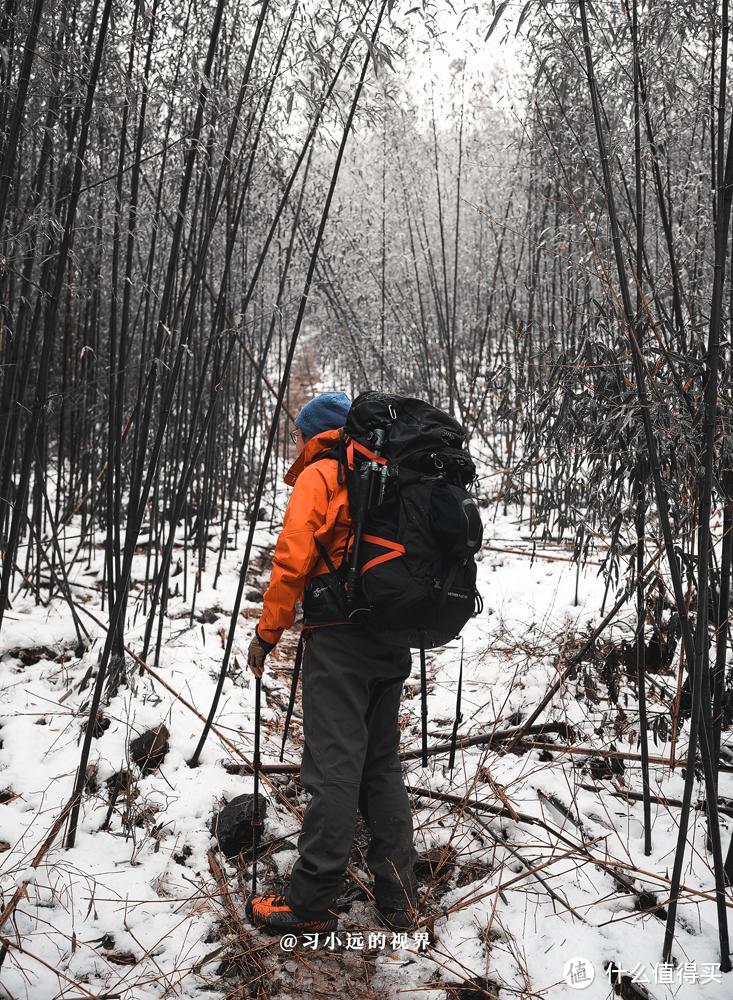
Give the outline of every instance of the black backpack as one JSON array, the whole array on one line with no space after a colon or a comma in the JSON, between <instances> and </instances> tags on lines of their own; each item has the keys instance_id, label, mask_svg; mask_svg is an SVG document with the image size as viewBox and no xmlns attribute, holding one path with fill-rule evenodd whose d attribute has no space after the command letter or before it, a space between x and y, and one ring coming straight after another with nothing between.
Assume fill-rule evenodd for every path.
<instances>
[{"instance_id":1,"label":"black backpack","mask_svg":"<svg viewBox=\"0 0 733 1000\"><path fill-rule=\"evenodd\" d=\"M338 445L317 457L339 460L339 481L346 481L352 522L351 547L346 546L338 569L320 548L330 572L312 578L303 600L305 625L347 620L377 631L387 642L425 649L442 645L456 637L482 603L476 587L476 565L474 557L482 542L482 524L477 500L469 491L477 473L466 446L466 432L460 423L441 410L416 398L371 391L360 394L351 406Z\"/></svg>"}]
</instances>

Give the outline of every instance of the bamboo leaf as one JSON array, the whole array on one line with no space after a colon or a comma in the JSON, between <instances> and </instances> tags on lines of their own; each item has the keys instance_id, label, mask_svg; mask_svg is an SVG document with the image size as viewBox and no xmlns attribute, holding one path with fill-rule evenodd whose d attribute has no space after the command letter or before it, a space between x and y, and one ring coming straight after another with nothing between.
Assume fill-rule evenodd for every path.
<instances>
[{"instance_id":1,"label":"bamboo leaf","mask_svg":"<svg viewBox=\"0 0 733 1000\"><path fill-rule=\"evenodd\" d=\"M519 33L525 20L528 15L533 3L533 0L528 0L523 9L518 20L517 26L515 32L515 37Z\"/></svg>"},{"instance_id":2,"label":"bamboo leaf","mask_svg":"<svg viewBox=\"0 0 733 1000\"><path fill-rule=\"evenodd\" d=\"M551 57L551 52L548 52L544 57L540 63L537 71L535 77L533 85L533 89L537 89L536 88L548 62Z\"/></svg>"},{"instance_id":3,"label":"bamboo leaf","mask_svg":"<svg viewBox=\"0 0 733 1000\"><path fill-rule=\"evenodd\" d=\"M490 38L508 5L509 0L504 0L504 2L500 3L496 10L494 17L484 39L485 43Z\"/></svg>"}]
</instances>

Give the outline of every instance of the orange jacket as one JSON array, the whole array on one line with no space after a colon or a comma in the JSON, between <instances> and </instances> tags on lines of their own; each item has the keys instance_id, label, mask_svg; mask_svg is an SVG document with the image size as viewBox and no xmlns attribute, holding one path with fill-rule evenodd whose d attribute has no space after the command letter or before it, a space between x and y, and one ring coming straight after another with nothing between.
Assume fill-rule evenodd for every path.
<instances>
[{"instance_id":1,"label":"orange jacket","mask_svg":"<svg viewBox=\"0 0 733 1000\"><path fill-rule=\"evenodd\" d=\"M341 559L351 523L346 485L337 482L338 465L334 460L314 461L315 456L337 443L339 430L328 430L314 436L307 441L304 450L285 474L284 481L294 487L286 509L282 528L275 547L270 582L263 599L263 609L256 630L264 641L276 644L284 630L294 624L295 608L312 576L329 571L316 546L317 539L336 566Z\"/></svg>"}]
</instances>

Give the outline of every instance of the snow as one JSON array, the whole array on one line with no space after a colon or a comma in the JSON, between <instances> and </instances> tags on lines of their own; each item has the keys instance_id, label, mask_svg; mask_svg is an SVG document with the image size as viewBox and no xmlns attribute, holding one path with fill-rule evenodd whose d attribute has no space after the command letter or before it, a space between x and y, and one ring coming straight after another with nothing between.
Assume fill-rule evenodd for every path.
<instances>
[{"instance_id":1,"label":"snow","mask_svg":"<svg viewBox=\"0 0 733 1000\"><path fill-rule=\"evenodd\" d=\"M224 913L206 854L217 845L210 831L211 818L221 803L253 788L253 776L228 773L222 763L243 764L253 755L254 686L243 655L261 605L244 601L235 648L240 667L225 682L216 723L196 769L187 764L202 732L202 719L128 658L129 681L103 710L110 726L91 746L92 790L84 796L76 845L67 851L60 835L37 865L31 864L72 791L93 677L82 691L79 682L97 663L105 632L84 611L106 620L97 590L74 590L92 644L82 657L75 657L76 635L67 605L58 598L46 609L22 594L15 599L0 638L0 788L13 794L0 808L0 839L10 846L0 856L3 906L19 885L27 892L2 934L12 944L2 970L3 996L38 998L107 994L122 998L202 997L222 988L215 972L220 959L196 966L220 945L218 925ZM433 942L425 952L408 948L379 953L370 984L387 997L444 997L446 984L483 977L501 996L608 997L607 962L645 976L651 997L709 1000L729 994L730 986L713 968L719 960L711 862L700 811L693 817L675 945L676 982L665 983L660 964L665 922L636 908L636 898L613 883L613 868L664 904L677 834L677 807L652 804L652 854L644 856L641 803L610 796L619 780L592 779L583 756L532 749L506 753L483 746L458 749L454 771L447 771L447 754L405 763L406 783L418 789L446 792L544 820L548 827L468 809L457 816L443 801L413 798L418 851L441 845L457 851L457 865L445 890L426 901L436 916ZM554 680L566 644L600 622L605 586L594 564L580 573L576 606L576 569L563 545L528 541L529 526L496 506L486 477L485 542L478 568L485 609L453 644L428 653L430 742L450 736L463 651L462 737L509 727L516 712L526 718ZM195 615L214 607L223 609L213 623L189 622L190 604L177 597L169 602L161 660L153 669L204 718L213 695L238 581L240 553L228 553L217 589L212 588L217 553L211 551ZM632 696L622 726L600 680L598 704L586 695L581 673L563 685L542 718L567 721L578 729L578 746L638 752ZM263 684L263 761L277 761L290 673L269 671ZM294 859L299 823L262 781L259 789L269 800L264 837L287 837L285 849L272 856L279 876L285 878ZM170 733L170 749L160 769L143 777L129 758L129 739L164 722ZM416 654L403 702L403 750L420 746L419 659ZM122 793L109 823L106 780L127 767L133 773L131 804L141 825L122 826L126 799ZM662 797L682 798L683 774L655 764L651 790ZM576 957L593 964L596 979L580 991L564 980L567 964ZM101 579L101 548L98 566L76 563L70 581L92 587ZM139 653L146 619L132 607L126 642ZM602 638L632 635L631 609L626 610ZM483 876L458 886L455 879L469 862L485 865ZM275 537L264 522L258 526L255 553L266 550ZM624 773L625 786L640 791L640 767L629 761ZM267 665L288 665L293 643L282 643ZM266 583L267 567L249 574L245 593ZM232 866L221 859L241 911L243 902ZM253 932L280 965L287 960L271 940ZM19 653L45 647L37 662L24 666ZM132 580L144 579L146 558L136 556ZM720 795L733 798L731 775L722 773ZM284 760L298 764L298 746L290 739ZM666 759L672 747L660 741L649 752ZM724 851L731 837L731 819L722 817ZM713 981L691 983L692 967ZM684 756L686 725L678 740L677 755ZM650 698L650 717L667 709ZM79 525L68 526L70 553ZM283 487L276 497L281 513L287 495Z\"/></svg>"}]
</instances>

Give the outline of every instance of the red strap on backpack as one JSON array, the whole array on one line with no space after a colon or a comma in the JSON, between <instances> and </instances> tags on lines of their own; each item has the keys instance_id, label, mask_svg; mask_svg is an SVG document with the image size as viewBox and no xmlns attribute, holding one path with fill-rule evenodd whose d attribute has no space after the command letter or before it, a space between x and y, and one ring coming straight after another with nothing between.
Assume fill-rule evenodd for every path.
<instances>
[{"instance_id":1,"label":"red strap on backpack","mask_svg":"<svg viewBox=\"0 0 733 1000\"><path fill-rule=\"evenodd\" d=\"M381 465L387 464L387 459L373 452L353 439L349 439L347 447L347 459L349 471L354 469L354 451L358 452L367 458L376 462Z\"/></svg>"},{"instance_id":2,"label":"red strap on backpack","mask_svg":"<svg viewBox=\"0 0 733 1000\"><path fill-rule=\"evenodd\" d=\"M380 546L389 550L381 555L375 557L368 561L361 569L361 574L377 565L399 557L405 554L406 550L402 544L389 539L364 533L362 537L364 541Z\"/></svg>"}]
</instances>

